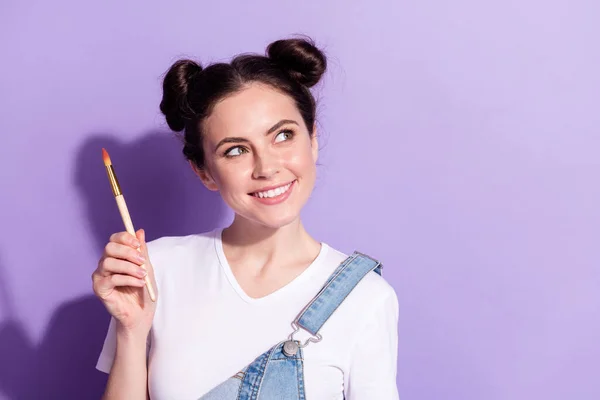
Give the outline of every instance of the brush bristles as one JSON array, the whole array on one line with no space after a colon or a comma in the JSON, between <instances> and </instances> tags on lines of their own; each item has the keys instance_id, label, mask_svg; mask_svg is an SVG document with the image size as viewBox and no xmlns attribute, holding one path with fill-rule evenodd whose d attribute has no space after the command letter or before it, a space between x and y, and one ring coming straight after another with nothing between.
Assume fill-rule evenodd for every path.
<instances>
[{"instance_id":1,"label":"brush bristles","mask_svg":"<svg viewBox=\"0 0 600 400\"><path fill-rule=\"evenodd\" d=\"M108 153L103 147L102 149L102 155L105 166L113 165L112 164L112 163Z\"/></svg>"}]
</instances>

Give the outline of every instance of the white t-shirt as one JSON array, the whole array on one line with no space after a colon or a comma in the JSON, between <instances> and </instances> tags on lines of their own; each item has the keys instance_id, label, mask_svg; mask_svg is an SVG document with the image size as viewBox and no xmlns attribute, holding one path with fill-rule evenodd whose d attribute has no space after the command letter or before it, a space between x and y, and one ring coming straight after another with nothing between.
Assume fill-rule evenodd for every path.
<instances>
[{"instance_id":1,"label":"white t-shirt","mask_svg":"<svg viewBox=\"0 0 600 400\"><path fill-rule=\"evenodd\" d=\"M154 400L176 400L197 399L235 374L272 346L287 339L292 330L291 323L302 309L316 294L330 275L347 256L322 243L319 255L309 267L290 283L263 298L255 299L248 296L238 284L224 255L221 239L222 228L207 233L180 237L164 237L148 243L149 255L155 271L159 297L148 346L148 381L150 397ZM307 400L335 399L385 400L398 398L396 381L398 301L393 288L375 272L367 274L320 330L323 339L304 348L304 374ZM115 321L112 319L96 368L108 374L112 365L116 346ZM311 335L302 330L294 338L302 341Z\"/></svg>"}]
</instances>

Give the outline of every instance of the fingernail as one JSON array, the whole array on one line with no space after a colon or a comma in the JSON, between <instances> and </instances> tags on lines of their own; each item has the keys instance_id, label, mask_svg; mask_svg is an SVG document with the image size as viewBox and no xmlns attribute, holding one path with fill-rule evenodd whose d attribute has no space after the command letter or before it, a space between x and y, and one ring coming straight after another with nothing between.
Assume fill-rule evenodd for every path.
<instances>
[{"instance_id":1,"label":"fingernail","mask_svg":"<svg viewBox=\"0 0 600 400\"><path fill-rule=\"evenodd\" d=\"M145 257L144 257L140 254L139 253L136 257L140 262L145 263L146 261Z\"/></svg>"},{"instance_id":2,"label":"fingernail","mask_svg":"<svg viewBox=\"0 0 600 400\"><path fill-rule=\"evenodd\" d=\"M143 278L147 275L147 271L143 269L140 268L138 271L138 275Z\"/></svg>"},{"instance_id":3,"label":"fingernail","mask_svg":"<svg viewBox=\"0 0 600 400\"><path fill-rule=\"evenodd\" d=\"M141 245L139 241L138 240L134 240L132 243L132 244L135 248L139 248Z\"/></svg>"}]
</instances>

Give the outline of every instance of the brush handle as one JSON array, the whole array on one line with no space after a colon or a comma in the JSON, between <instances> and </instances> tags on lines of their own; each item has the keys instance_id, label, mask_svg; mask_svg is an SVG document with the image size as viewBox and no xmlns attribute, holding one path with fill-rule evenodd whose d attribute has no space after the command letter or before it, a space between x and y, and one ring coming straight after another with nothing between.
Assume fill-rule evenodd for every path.
<instances>
[{"instance_id":1,"label":"brush handle","mask_svg":"<svg viewBox=\"0 0 600 400\"><path fill-rule=\"evenodd\" d=\"M119 211L121 215L124 224L127 232L136 237L135 230L130 216L128 210L125 200L122 194L115 197ZM155 293L149 275L146 275L144 279L150 298L154 303L156 300ZM145 269L144 265L141 267Z\"/></svg>"}]
</instances>

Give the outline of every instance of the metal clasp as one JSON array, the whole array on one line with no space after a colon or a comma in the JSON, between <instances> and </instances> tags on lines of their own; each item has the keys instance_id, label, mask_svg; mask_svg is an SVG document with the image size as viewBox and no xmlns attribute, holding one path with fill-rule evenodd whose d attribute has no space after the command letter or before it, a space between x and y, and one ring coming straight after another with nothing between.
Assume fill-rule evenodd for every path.
<instances>
[{"instance_id":1,"label":"metal clasp","mask_svg":"<svg viewBox=\"0 0 600 400\"><path fill-rule=\"evenodd\" d=\"M307 346L310 342L317 343L322 340L322 336L318 333L309 338L303 343L298 342L298 346L299 348L303 348ZM291 325L294 330L294 332L293 332L289 335L288 340L293 341L294 341L293 336L300 331L301 328L297 325L296 321L295 321L291 323Z\"/></svg>"}]
</instances>

